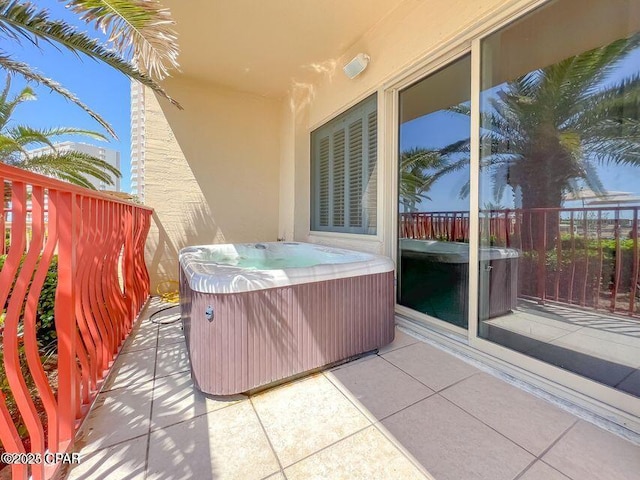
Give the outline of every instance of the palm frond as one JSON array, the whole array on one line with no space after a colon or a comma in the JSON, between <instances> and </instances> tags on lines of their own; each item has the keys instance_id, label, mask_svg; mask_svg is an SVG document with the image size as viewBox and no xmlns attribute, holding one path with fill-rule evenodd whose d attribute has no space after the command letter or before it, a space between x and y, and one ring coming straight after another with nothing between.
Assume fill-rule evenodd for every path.
<instances>
[{"instance_id":1,"label":"palm frond","mask_svg":"<svg viewBox=\"0 0 640 480\"><path fill-rule=\"evenodd\" d=\"M36 96L33 90L29 86L25 86L19 93L9 100L8 96L11 88L11 75L7 75L6 79L5 88L0 96L0 129L4 128L16 107L21 103L25 101L35 100Z\"/></svg>"},{"instance_id":2,"label":"palm frond","mask_svg":"<svg viewBox=\"0 0 640 480\"><path fill-rule=\"evenodd\" d=\"M24 125L18 125L18 126L7 129L2 133L14 140L22 146L26 146L35 144L47 146L53 149L55 148L53 142L48 135L37 129Z\"/></svg>"},{"instance_id":3,"label":"palm frond","mask_svg":"<svg viewBox=\"0 0 640 480\"><path fill-rule=\"evenodd\" d=\"M157 0L67 0L67 4L70 9L79 15L82 20L94 24L107 35L118 51L132 58L137 66L153 78L162 79L169 75L169 70L178 68L178 60L177 34L173 28L174 22L168 9L162 8Z\"/></svg>"},{"instance_id":4,"label":"palm frond","mask_svg":"<svg viewBox=\"0 0 640 480\"><path fill-rule=\"evenodd\" d=\"M176 101L171 98L153 78L139 70L114 51L108 49L101 43L62 21L50 20L47 10L38 10L30 3L21 3L15 0L0 0L0 31L9 34L13 33L13 38L19 41L21 37L27 38L37 45L38 40L46 41L57 48L63 47L76 54L83 54L95 60L102 62L149 87L178 107L182 108ZM8 55L4 54L6 64L10 64L11 59ZM17 68L10 69L3 65L6 69L20 73Z\"/></svg>"},{"instance_id":5,"label":"palm frond","mask_svg":"<svg viewBox=\"0 0 640 480\"><path fill-rule=\"evenodd\" d=\"M26 79L45 86L57 93L78 106L93 118L113 137L118 138L112 127L97 113L84 103L74 94L53 80L42 75L34 70L28 65L24 63L16 61L7 55L4 51L0 50L0 68L12 73L18 74Z\"/></svg>"},{"instance_id":6,"label":"palm frond","mask_svg":"<svg viewBox=\"0 0 640 480\"><path fill-rule=\"evenodd\" d=\"M14 166L36 172L57 177L89 188L94 188L89 177L93 177L102 182L113 185L114 181L113 178L120 178L121 174L119 170L107 162L98 158L82 152L71 151L62 154L52 153L23 157L13 163Z\"/></svg>"},{"instance_id":7,"label":"palm frond","mask_svg":"<svg viewBox=\"0 0 640 480\"><path fill-rule=\"evenodd\" d=\"M5 163L11 163L10 160L14 156L22 154L26 156L27 152L23 145L12 138L2 134L0 134L0 162Z\"/></svg>"}]
</instances>

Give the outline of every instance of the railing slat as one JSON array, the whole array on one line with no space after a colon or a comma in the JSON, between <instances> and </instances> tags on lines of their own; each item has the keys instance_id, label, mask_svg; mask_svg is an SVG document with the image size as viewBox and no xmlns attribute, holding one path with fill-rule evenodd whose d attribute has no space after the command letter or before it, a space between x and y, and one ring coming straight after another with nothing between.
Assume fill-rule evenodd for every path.
<instances>
[{"instance_id":1,"label":"railing slat","mask_svg":"<svg viewBox=\"0 0 640 480\"><path fill-rule=\"evenodd\" d=\"M7 378L10 390L0 391L0 447L11 453L25 453L24 441L14 421L18 417L25 425L32 452L37 453L68 451L72 446L79 420L84 418L114 358L131 329L132 323L149 294L149 276L144 261L144 246L150 225L151 209L133 204L96 192L0 164L0 181L5 195L0 216L0 230L3 236L2 251L4 260L0 276L0 307L5 311L5 326L1 328L3 361L0 366ZM57 386L52 385L42 364L38 341L38 307L43 289L56 255L57 263L54 315L57 338ZM56 468L39 464L30 466L16 464L11 467L13 478L49 478L56 474ZM22 348L27 361L23 363L21 354ZM120 274L126 287L120 287Z\"/></svg>"},{"instance_id":2,"label":"railing slat","mask_svg":"<svg viewBox=\"0 0 640 480\"><path fill-rule=\"evenodd\" d=\"M597 310L603 307L613 312L623 312L631 316L638 316L636 295L640 287L640 246L638 242L638 206L614 207L589 207L480 210L480 233L484 246L492 245L519 249L524 267L519 269L519 294L543 302L548 293L555 302L574 304ZM469 211L441 212L400 212L399 223L402 238L456 242L469 242L468 230ZM630 227L631 246L624 242L623 229ZM610 282L607 294L608 307L604 302L602 283ZM547 265L555 258L555 272L551 275ZM546 228L554 228L554 236L547 232ZM615 215L614 219L608 218L612 211Z\"/></svg>"}]
</instances>

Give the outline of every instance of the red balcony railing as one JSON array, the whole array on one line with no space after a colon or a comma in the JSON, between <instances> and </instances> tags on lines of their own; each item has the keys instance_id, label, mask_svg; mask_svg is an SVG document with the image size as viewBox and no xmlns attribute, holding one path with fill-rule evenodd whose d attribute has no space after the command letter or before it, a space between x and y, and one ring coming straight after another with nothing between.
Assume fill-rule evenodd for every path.
<instances>
[{"instance_id":1,"label":"red balcony railing","mask_svg":"<svg viewBox=\"0 0 640 480\"><path fill-rule=\"evenodd\" d=\"M639 286L640 266L638 238L638 219L640 207L624 207L570 208L552 208L480 211L480 236L484 242L494 246L513 248L520 250L518 287L519 295L543 302L549 300L593 309L620 313L632 316L640 316ZM465 242L469 242L469 211L451 212L426 212L404 213L400 215L400 236L404 238Z\"/></svg>"},{"instance_id":2,"label":"red balcony railing","mask_svg":"<svg viewBox=\"0 0 640 480\"><path fill-rule=\"evenodd\" d=\"M0 273L0 312L3 316L0 373L0 438L3 451L24 454L11 466L13 478L48 478L57 470L52 453L68 451L72 447L76 429L89 407L149 293L149 278L144 261L144 245L150 225L151 210L104 194L0 164L0 180L4 193L0 229L3 239L0 255L3 263ZM55 340L45 355L40 335L46 320L42 312L46 309L43 288L51 284L51 275L56 283L53 309Z\"/></svg>"}]
</instances>

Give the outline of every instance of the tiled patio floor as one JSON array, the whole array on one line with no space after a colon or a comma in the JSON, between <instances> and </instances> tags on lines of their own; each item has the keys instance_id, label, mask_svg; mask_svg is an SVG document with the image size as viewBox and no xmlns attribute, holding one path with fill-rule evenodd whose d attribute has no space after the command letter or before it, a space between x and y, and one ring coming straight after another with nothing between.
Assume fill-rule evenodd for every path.
<instances>
[{"instance_id":1,"label":"tiled patio floor","mask_svg":"<svg viewBox=\"0 0 640 480\"><path fill-rule=\"evenodd\" d=\"M80 433L76 450L82 453L82 463L71 471L68 478L77 479L300 479L393 479L434 478L438 480L537 480L574 479L637 480L640 469L640 447L597 427L492 376L439 349L398 331L395 342L375 355L251 396L228 399L208 398L194 390L189 377L188 362L179 323L157 326L147 320L158 304L151 304L116 362L114 371Z\"/></svg>"}]
</instances>

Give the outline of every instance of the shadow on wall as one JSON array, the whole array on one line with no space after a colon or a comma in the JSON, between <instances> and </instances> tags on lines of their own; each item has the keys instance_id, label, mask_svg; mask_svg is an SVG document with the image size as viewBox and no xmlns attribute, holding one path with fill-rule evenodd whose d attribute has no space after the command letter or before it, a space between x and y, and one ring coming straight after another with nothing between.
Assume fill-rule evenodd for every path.
<instances>
[{"instance_id":1,"label":"shadow on wall","mask_svg":"<svg viewBox=\"0 0 640 480\"><path fill-rule=\"evenodd\" d=\"M180 250L187 246L203 244L224 243L226 238L214 221L211 213L206 203L187 203L187 209L184 213L184 221L179 225L173 225L174 229L170 232L165 228L156 212L152 216L152 225L146 244L146 253L147 265L151 279L151 290L152 294L158 293L158 285L163 287L162 282L177 281L179 277L179 270L178 255Z\"/></svg>"}]
</instances>

